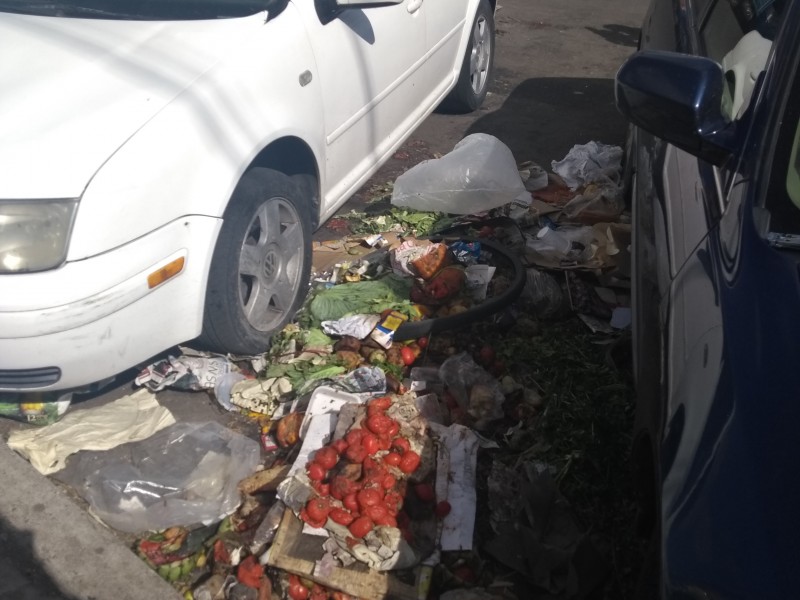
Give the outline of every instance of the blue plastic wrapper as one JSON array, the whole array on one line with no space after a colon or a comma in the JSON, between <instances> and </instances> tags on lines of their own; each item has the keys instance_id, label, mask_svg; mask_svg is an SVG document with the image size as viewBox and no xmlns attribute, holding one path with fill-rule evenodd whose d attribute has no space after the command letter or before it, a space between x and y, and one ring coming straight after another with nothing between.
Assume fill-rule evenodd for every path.
<instances>
[{"instance_id":1,"label":"blue plastic wrapper","mask_svg":"<svg viewBox=\"0 0 800 600\"><path fill-rule=\"evenodd\" d=\"M480 242L471 242L457 241L449 245L449 248L454 255L457 261L468 266L476 264L481 256L481 246Z\"/></svg>"}]
</instances>

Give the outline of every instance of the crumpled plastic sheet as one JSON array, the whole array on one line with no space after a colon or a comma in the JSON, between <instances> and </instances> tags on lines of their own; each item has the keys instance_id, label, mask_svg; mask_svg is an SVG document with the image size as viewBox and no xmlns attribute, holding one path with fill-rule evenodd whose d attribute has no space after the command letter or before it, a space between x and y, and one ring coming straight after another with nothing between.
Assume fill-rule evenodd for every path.
<instances>
[{"instance_id":1,"label":"crumpled plastic sheet","mask_svg":"<svg viewBox=\"0 0 800 600\"><path fill-rule=\"evenodd\" d=\"M552 161L551 165L553 172L559 175L570 189L574 190L583 185L594 182L612 180L615 184L619 182L623 152L622 147L603 144L594 140L586 144L573 146L564 159L560 161Z\"/></svg>"},{"instance_id":2,"label":"crumpled plastic sheet","mask_svg":"<svg viewBox=\"0 0 800 600\"><path fill-rule=\"evenodd\" d=\"M503 142L491 135L481 133L470 135L461 140L452 151L441 158L425 161L413 167L398 177L393 187L391 204L426 211L431 211L455 214L471 214L483 212L512 202L518 196L531 194L525 189L511 150Z\"/></svg>"},{"instance_id":3,"label":"crumpled plastic sheet","mask_svg":"<svg viewBox=\"0 0 800 600\"><path fill-rule=\"evenodd\" d=\"M60 421L40 429L13 431L8 440L9 447L28 459L33 467L46 476L64 468L68 456L83 450L107 450L128 442L145 439L176 421L170 411L158 403L156 396L145 388L103 406L75 411L67 415Z\"/></svg>"},{"instance_id":4,"label":"crumpled plastic sheet","mask_svg":"<svg viewBox=\"0 0 800 600\"><path fill-rule=\"evenodd\" d=\"M177 423L144 440L124 445L111 452L85 452L76 457L77 462L62 480L71 485L89 503L91 513L110 526L123 532L136 533L175 526L208 525L221 519L235 510L240 502L238 483L254 471L260 460L260 448L258 443L215 422Z\"/></svg>"}]
</instances>

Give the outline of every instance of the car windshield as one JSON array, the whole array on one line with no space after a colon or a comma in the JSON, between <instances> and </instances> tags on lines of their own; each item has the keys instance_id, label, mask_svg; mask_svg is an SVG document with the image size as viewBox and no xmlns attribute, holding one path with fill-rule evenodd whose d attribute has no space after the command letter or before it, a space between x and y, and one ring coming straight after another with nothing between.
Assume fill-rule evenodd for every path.
<instances>
[{"instance_id":1,"label":"car windshield","mask_svg":"<svg viewBox=\"0 0 800 600\"><path fill-rule=\"evenodd\" d=\"M0 0L0 12L45 16L126 20L187 20L229 18L248 16L269 9L279 3L274 0L74 0L70 1L48 0Z\"/></svg>"}]
</instances>

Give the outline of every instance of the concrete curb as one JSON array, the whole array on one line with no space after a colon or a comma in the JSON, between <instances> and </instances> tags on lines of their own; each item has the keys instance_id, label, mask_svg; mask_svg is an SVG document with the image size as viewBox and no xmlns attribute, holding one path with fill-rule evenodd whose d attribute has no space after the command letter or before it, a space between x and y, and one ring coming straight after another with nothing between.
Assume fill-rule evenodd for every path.
<instances>
[{"instance_id":1,"label":"concrete curb","mask_svg":"<svg viewBox=\"0 0 800 600\"><path fill-rule=\"evenodd\" d=\"M38 472L4 443L0 443L0 566L0 597L19 600L179 600L182 596L145 564L110 531L102 526L72 500L67 493Z\"/></svg>"}]
</instances>

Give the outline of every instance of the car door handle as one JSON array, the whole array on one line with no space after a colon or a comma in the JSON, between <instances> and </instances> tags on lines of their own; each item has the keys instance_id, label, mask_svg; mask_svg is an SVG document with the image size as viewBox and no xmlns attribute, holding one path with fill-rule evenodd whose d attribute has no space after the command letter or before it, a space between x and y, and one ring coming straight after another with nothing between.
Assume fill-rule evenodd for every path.
<instances>
[{"instance_id":1,"label":"car door handle","mask_svg":"<svg viewBox=\"0 0 800 600\"><path fill-rule=\"evenodd\" d=\"M423 1L424 0L409 0L407 5L407 9L409 13L413 13L417 11L421 8Z\"/></svg>"}]
</instances>

